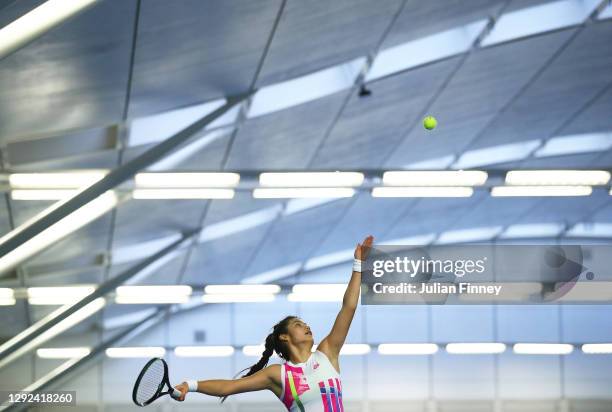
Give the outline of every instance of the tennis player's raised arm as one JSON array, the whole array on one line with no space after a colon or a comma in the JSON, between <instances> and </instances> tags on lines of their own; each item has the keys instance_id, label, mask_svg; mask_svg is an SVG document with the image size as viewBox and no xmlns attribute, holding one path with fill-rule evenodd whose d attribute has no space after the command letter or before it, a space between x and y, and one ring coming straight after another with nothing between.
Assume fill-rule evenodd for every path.
<instances>
[{"instance_id":1,"label":"tennis player's raised arm","mask_svg":"<svg viewBox=\"0 0 612 412\"><path fill-rule=\"evenodd\" d=\"M344 343L349 331L351 323L359 301L361 281L361 272L353 271L343 298L342 306L338 314L331 330L328 336L322 340L318 347L318 349L334 358L338 357L340 350ZM373 242L373 236L369 236L364 239L363 243L357 244L354 255L354 258L362 261L366 259Z\"/></svg>"},{"instance_id":2,"label":"tennis player's raised arm","mask_svg":"<svg viewBox=\"0 0 612 412\"><path fill-rule=\"evenodd\" d=\"M221 397L239 393L269 389L271 390L275 384L274 376L280 375L279 365L271 365L249 376L237 379L226 380L222 379L204 380L197 381L197 392L208 395ZM181 397L177 400L183 401L189 389L187 383L184 382L174 387L181 392Z\"/></svg>"}]
</instances>

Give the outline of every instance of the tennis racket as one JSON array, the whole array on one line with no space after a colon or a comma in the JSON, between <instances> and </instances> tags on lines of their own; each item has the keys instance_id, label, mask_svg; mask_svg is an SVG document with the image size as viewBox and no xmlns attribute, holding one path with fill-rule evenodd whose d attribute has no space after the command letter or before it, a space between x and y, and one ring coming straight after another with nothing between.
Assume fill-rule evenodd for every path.
<instances>
[{"instance_id":1,"label":"tennis racket","mask_svg":"<svg viewBox=\"0 0 612 412\"><path fill-rule=\"evenodd\" d=\"M177 399L181 396L181 392L173 388L170 384L168 376L168 367L166 362L160 358L153 358L147 362L138 376L134 385L132 396L134 403L139 406L145 406L150 404L157 399L165 395L170 395L173 399Z\"/></svg>"}]
</instances>

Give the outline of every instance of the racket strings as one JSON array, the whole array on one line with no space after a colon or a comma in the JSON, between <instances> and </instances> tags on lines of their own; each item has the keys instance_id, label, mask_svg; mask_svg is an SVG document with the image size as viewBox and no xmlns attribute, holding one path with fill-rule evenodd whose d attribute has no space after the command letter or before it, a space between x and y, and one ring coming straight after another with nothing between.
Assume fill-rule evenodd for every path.
<instances>
[{"instance_id":1,"label":"racket strings","mask_svg":"<svg viewBox=\"0 0 612 412\"><path fill-rule=\"evenodd\" d=\"M157 394L159 387L163 384L164 374L164 367L162 361L158 360L149 365L149 366L145 371L138 385L136 393L136 400L141 404L150 400Z\"/></svg>"}]
</instances>

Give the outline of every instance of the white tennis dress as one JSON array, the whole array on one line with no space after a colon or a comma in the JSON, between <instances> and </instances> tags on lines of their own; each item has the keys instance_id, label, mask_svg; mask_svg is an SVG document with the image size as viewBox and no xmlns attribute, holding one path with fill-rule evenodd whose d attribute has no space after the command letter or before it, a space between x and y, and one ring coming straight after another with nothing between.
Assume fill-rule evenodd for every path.
<instances>
[{"instance_id":1,"label":"white tennis dress","mask_svg":"<svg viewBox=\"0 0 612 412\"><path fill-rule=\"evenodd\" d=\"M281 373L282 391L280 399L290 412L344 412L342 401L342 390L340 376L324 353L318 350L313 352L306 362L295 364L288 360L281 364Z\"/></svg>"}]
</instances>

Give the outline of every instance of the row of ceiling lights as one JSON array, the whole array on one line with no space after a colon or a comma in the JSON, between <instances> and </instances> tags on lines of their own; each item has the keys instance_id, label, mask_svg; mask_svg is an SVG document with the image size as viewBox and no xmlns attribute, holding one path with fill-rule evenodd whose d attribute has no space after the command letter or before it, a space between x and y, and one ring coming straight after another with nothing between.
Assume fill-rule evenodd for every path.
<instances>
[{"instance_id":1,"label":"row of ceiling lights","mask_svg":"<svg viewBox=\"0 0 612 412\"><path fill-rule=\"evenodd\" d=\"M382 174L381 185L377 186L375 181L371 192L373 197L468 197L472 195L475 187L484 186L489 178L486 171L470 170L466 171L386 171ZM264 172L259 175L259 187L253 188L253 197L258 198L340 198L353 196L358 188L364 184L365 174L360 172ZM232 199L240 182L240 175L236 173L140 173L135 176L135 186L132 196L136 199ZM592 192L592 186L606 186L610 180L610 172L603 170L518 170L506 172L505 185L492 186L491 196L589 196ZM8 175L8 180L13 200L55 200L73 196L80 190L93 184L104 177L108 171L89 171L85 172L43 173L24 173Z\"/></svg>"}]
</instances>

